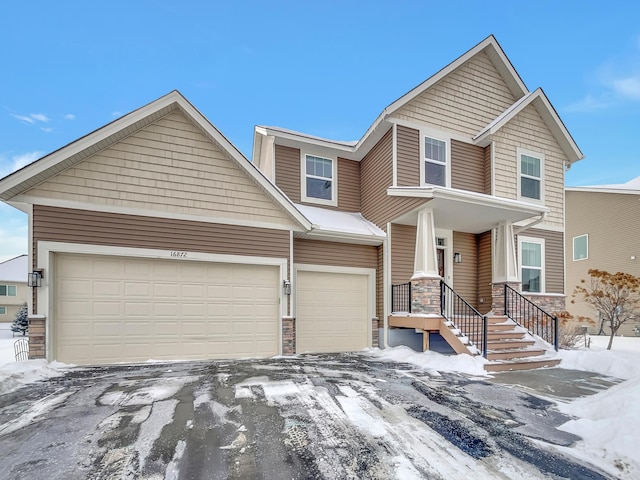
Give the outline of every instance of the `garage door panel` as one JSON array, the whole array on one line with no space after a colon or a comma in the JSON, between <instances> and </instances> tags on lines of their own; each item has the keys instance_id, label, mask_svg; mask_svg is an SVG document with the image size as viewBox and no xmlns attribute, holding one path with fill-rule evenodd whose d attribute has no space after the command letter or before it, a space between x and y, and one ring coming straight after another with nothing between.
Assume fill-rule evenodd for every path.
<instances>
[{"instance_id":1,"label":"garage door panel","mask_svg":"<svg viewBox=\"0 0 640 480\"><path fill-rule=\"evenodd\" d=\"M297 270L296 348L299 353L310 352L338 352L359 350L370 346L369 333L369 275L360 274L306 271Z\"/></svg>"},{"instance_id":2,"label":"garage door panel","mask_svg":"<svg viewBox=\"0 0 640 480\"><path fill-rule=\"evenodd\" d=\"M55 260L55 311L53 327L56 359L71 363L88 364L144 361L148 359L188 359L269 356L278 354L280 320L279 297L280 276L279 267L266 265L225 264L185 261L65 254L57 254Z\"/></svg>"}]
</instances>

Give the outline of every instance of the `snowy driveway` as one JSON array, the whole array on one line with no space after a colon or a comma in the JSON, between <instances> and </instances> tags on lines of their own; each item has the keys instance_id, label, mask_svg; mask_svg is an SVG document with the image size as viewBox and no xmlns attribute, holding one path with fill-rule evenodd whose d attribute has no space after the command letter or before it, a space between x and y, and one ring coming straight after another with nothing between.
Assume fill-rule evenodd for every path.
<instances>
[{"instance_id":1,"label":"snowy driveway","mask_svg":"<svg viewBox=\"0 0 640 480\"><path fill-rule=\"evenodd\" d=\"M400 479L423 478L435 479L560 478L583 479L612 478L558 452L578 438L554 428L567 420L550 402L515 389L451 373L433 375L405 364L379 362L363 354L340 354L244 361L180 363L74 369L65 375L0 396L0 471L5 479L234 479Z\"/></svg>"}]
</instances>

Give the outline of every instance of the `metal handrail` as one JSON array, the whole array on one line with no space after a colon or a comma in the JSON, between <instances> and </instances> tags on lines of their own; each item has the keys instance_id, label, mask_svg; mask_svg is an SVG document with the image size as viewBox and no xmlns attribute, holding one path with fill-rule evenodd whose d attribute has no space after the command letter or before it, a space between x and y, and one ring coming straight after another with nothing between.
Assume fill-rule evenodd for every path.
<instances>
[{"instance_id":1,"label":"metal handrail","mask_svg":"<svg viewBox=\"0 0 640 480\"><path fill-rule=\"evenodd\" d=\"M553 345L556 351L558 350L558 318L552 315L547 312L510 286L505 283L504 295L505 315L519 325L524 328L532 334L540 337L547 342Z\"/></svg>"},{"instance_id":2,"label":"metal handrail","mask_svg":"<svg viewBox=\"0 0 640 480\"><path fill-rule=\"evenodd\" d=\"M487 358L487 317L480 313L449 286L443 281L440 282L441 300L441 314L447 321L452 322L462 335L466 336L475 347L481 351L483 357Z\"/></svg>"},{"instance_id":3,"label":"metal handrail","mask_svg":"<svg viewBox=\"0 0 640 480\"><path fill-rule=\"evenodd\" d=\"M392 313L397 312L404 312L411 313L412 296L411 293L411 282L402 284L392 285Z\"/></svg>"}]
</instances>

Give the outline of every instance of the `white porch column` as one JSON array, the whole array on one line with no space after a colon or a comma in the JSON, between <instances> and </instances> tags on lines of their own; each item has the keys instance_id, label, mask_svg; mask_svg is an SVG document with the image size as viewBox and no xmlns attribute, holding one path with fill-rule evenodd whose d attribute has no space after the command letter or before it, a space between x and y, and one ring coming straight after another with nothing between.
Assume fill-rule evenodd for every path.
<instances>
[{"instance_id":1,"label":"white porch column","mask_svg":"<svg viewBox=\"0 0 640 480\"><path fill-rule=\"evenodd\" d=\"M423 208L418 213L415 250L414 263L414 273L411 280L423 278L440 278L437 264L436 241L433 210L429 208Z\"/></svg>"},{"instance_id":2,"label":"white porch column","mask_svg":"<svg viewBox=\"0 0 640 480\"><path fill-rule=\"evenodd\" d=\"M514 236L513 223L505 221L497 225L496 232L496 236L494 257L493 284L498 283L521 282L517 265L516 249Z\"/></svg>"}]
</instances>

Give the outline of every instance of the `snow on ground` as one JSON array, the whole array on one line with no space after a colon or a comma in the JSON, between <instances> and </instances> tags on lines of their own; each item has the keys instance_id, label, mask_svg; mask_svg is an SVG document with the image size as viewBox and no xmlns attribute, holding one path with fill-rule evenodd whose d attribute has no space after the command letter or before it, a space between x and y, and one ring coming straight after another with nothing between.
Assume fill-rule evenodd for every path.
<instances>
[{"instance_id":1,"label":"snow on ground","mask_svg":"<svg viewBox=\"0 0 640 480\"><path fill-rule=\"evenodd\" d=\"M558 356L562 359L561 368L581 370L618 378L625 381L615 386L592 396L580 398L568 403L558 403L558 408L563 412L577 418L562 425L561 429L579 436L583 439L571 448L556 447L573 455L587 459L614 475L624 478L640 478L640 463L634 450L640 437L640 418L637 407L640 403L640 337L615 337L611 351L606 350L608 337L590 336L591 347L559 352ZM55 362L50 364L43 360L16 362L14 358L13 346L18 337L13 338L8 324L0 324L0 394L15 390L24 384L64 374L67 365ZM433 374L439 371L452 371L474 376L486 376L483 366L485 360L464 355L456 356L446 356L433 352L418 353L406 347L396 347L382 350L372 349L365 354L383 361L392 361L412 364ZM371 426L367 408L359 412L362 406L345 394L341 406L353 415L361 417L363 428ZM254 381L269 387L264 389L275 398L286 397L292 388L304 388L304 385L274 384L257 377ZM250 385L244 385L236 390L236 396L250 395ZM143 451L146 445L138 445Z\"/></svg>"}]
</instances>

